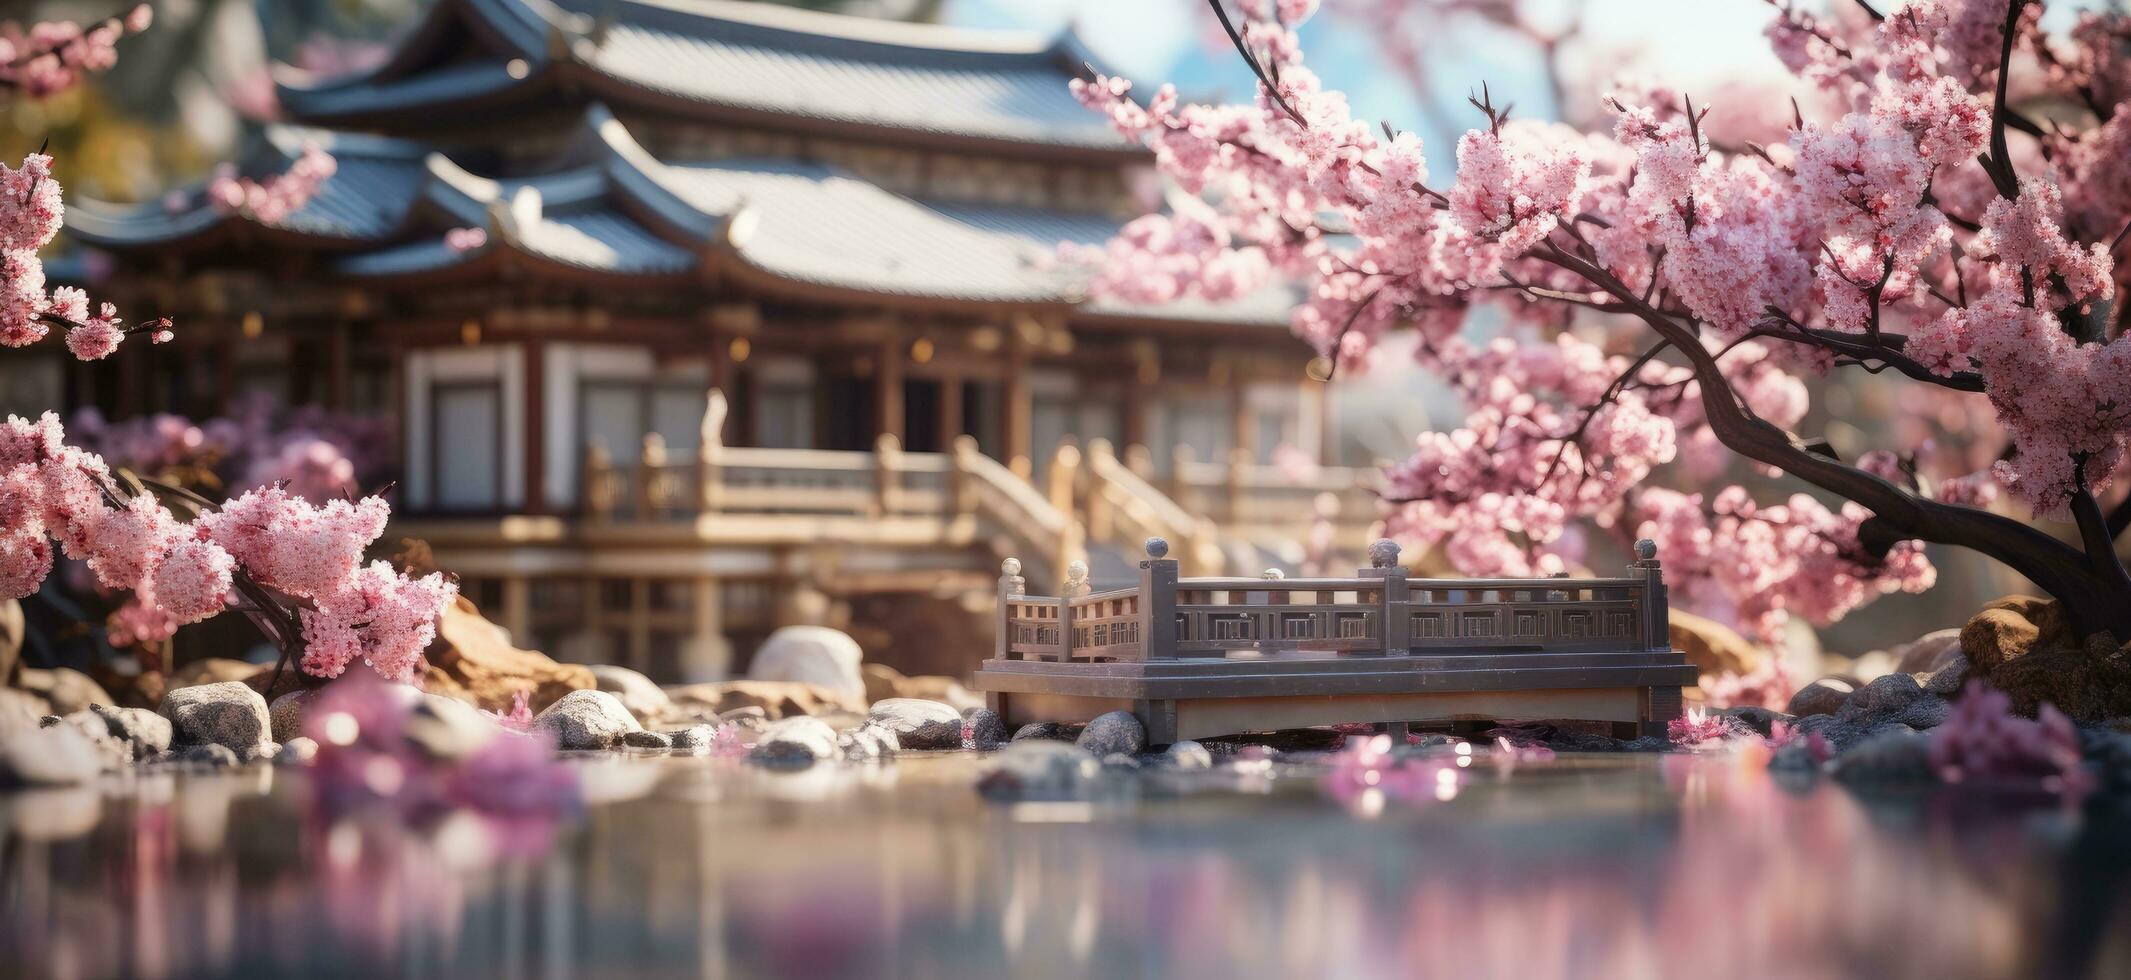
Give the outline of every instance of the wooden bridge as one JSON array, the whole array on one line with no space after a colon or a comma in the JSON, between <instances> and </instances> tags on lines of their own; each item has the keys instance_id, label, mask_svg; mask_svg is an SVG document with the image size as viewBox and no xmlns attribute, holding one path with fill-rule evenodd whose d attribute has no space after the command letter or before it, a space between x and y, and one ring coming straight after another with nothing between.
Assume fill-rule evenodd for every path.
<instances>
[{"instance_id":1,"label":"wooden bridge","mask_svg":"<svg viewBox=\"0 0 2131 980\"><path fill-rule=\"evenodd\" d=\"M1398 561L1398 547L1385 539L1370 545L1371 566L1350 578L1182 578L1164 539L1149 539L1136 587L1097 592L1088 590L1084 566L1072 568L1059 596L1029 596L1019 562L1008 558L1000 576L996 649L975 680L1010 726L1037 721L1082 722L1113 709L1131 711L1143 721L1153 744L1210 736L1341 723L1407 723L1509 719L1571 719L1614 723L1618 735L1659 733L1681 710L1680 687L1696 682L1696 670L1667 641L1667 594L1653 542L1637 542L1638 557L1625 577L1577 579L1412 579Z\"/></svg>"}]
</instances>

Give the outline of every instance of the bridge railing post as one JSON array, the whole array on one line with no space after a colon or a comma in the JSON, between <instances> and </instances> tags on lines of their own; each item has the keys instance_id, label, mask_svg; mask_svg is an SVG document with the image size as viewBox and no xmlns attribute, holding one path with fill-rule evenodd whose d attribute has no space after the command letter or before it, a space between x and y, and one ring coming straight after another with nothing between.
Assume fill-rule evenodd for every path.
<instances>
[{"instance_id":1,"label":"bridge railing post","mask_svg":"<svg viewBox=\"0 0 2131 980\"><path fill-rule=\"evenodd\" d=\"M1630 565L1634 576L1644 580L1639 597L1640 627L1647 650L1670 650L1669 629L1669 598L1655 542L1649 539L1640 539L1635 544L1636 560Z\"/></svg>"},{"instance_id":2,"label":"bridge railing post","mask_svg":"<svg viewBox=\"0 0 2131 980\"><path fill-rule=\"evenodd\" d=\"M1000 575L997 585L997 604L994 655L996 659L1011 659L1013 619L1011 605L1013 599L1026 595L1026 580L1021 574L1021 563L1017 558L1009 557L1002 562Z\"/></svg>"},{"instance_id":3,"label":"bridge railing post","mask_svg":"<svg viewBox=\"0 0 2131 980\"><path fill-rule=\"evenodd\" d=\"M900 480L899 469L901 462L900 442L893 433L882 433L877 437L874 454L875 496L872 507L878 515L893 515L900 509Z\"/></svg>"},{"instance_id":4,"label":"bridge railing post","mask_svg":"<svg viewBox=\"0 0 2131 980\"><path fill-rule=\"evenodd\" d=\"M1371 567L1357 571L1359 577L1382 580L1382 586L1378 599L1380 643L1378 653L1386 656L1407 654L1410 649L1411 618L1409 612L1410 588L1408 582L1409 569L1398 563L1400 547L1391 539L1377 539L1368 548Z\"/></svg>"},{"instance_id":5,"label":"bridge railing post","mask_svg":"<svg viewBox=\"0 0 2131 980\"><path fill-rule=\"evenodd\" d=\"M1179 562L1167 557L1170 545L1163 538L1153 537L1145 542L1147 558L1139 563L1138 618L1144 660L1174 660L1178 652L1177 621L1177 589L1179 578Z\"/></svg>"}]
</instances>

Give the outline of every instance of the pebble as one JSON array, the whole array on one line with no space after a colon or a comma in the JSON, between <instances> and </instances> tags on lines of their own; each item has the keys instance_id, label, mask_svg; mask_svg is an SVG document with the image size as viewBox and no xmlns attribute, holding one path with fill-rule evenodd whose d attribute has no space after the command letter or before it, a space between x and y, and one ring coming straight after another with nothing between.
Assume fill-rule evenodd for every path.
<instances>
[{"instance_id":1,"label":"pebble","mask_svg":"<svg viewBox=\"0 0 2131 980\"><path fill-rule=\"evenodd\" d=\"M238 758L255 756L268 742L271 729L268 705L259 693L241 682L228 681L173 689L166 694L157 712L172 723L173 731L172 744L178 746L214 745L226 748Z\"/></svg>"},{"instance_id":2,"label":"pebble","mask_svg":"<svg viewBox=\"0 0 2131 980\"><path fill-rule=\"evenodd\" d=\"M771 768L806 768L817 762L832 758L838 753L836 733L824 721L808 716L794 716L768 725L749 756L750 761Z\"/></svg>"},{"instance_id":3,"label":"pebble","mask_svg":"<svg viewBox=\"0 0 2131 980\"><path fill-rule=\"evenodd\" d=\"M673 704L669 695L647 676L630 668L601 664L589 667L598 690L615 695L625 708L642 723L656 722L672 713Z\"/></svg>"},{"instance_id":4,"label":"pebble","mask_svg":"<svg viewBox=\"0 0 2131 980\"><path fill-rule=\"evenodd\" d=\"M187 763L211 765L221 767L238 765L241 760L238 754L225 745L213 743L204 743L185 746L177 751L175 761Z\"/></svg>"},{"instance_id":5,"label":"pebble","mask_svg":"<svg viewBox=\"0 0 2131 980\"><path fill-rule=\"evenodd\" d=\"M1070 728L1063 724L1051 722L1042 722L1025 725L1014 732L1009 741L1018 742L1033 740L1072 741L1074 736Z\"/></svg>"},{"instance_id":6,"label":"pebble","mask_svg":"<svg viewBox=\"0 0 2131 980\"><path fill-rule=\"evenodd\" d=\"M625 732L620 740L623 745L631 748L648 749L670 749L673 745L672 739L666 734L644 730Z\"/></svg>"},{"instance_id":7,"label":"pebble","mask_svg":"<svg viewBox=\"0 0 2131 980\"><path fill-rule=\"evenodd\" d=\"M1842 720L1869 726L1898 717L1905 708L1926 694L1911 674L1891 673L1874 679L1849 698L1836 715Z\"/></svg>"},{"instance_id":8,"label":"pebble","mask_svg":"<svg viewBox=\"0 0 2131 980\"><path fill-rule=\"evenodd\" d=\"M276 764L287 765L302 765L307 764L316 757L320 747L314 739L298 735L283 741L279 752L274 755L273 760Z\"/></svg>"},{"instance_id":9,"label":"pebble","mask_svg":"<svg viewBox=\"0 0 2131 980\"><path fill-rule=\"evenodd\" d=\"M1184 740L1172 744L1164 753L1170 765L1178 769L1205 769L1213 766L1213 757L1207 747L1196 741Z\"/></svg>"},{"instance_id":10,"label":"pebble","mask_svg":"<svg viewBox=\"0 0 2131 980\"><path fill-rule=\"evenodd\" d=\"M943 702L909 698L888 698L874 703L868 713L866 723L883 725L896 733L900 749L955 749L961 746L961 715L957 710Z\"/></svg>"},{"instance_id":11,"label":"pebble","mask_svg":"<svg viewBox=\"0 0 2131 980\"><path fill-rule=\"evenodd\" d=\"M667 733L672 748L678 752L690 754L699 754L708 752L715 741L716 728L709 725L698 725Z\"/></svg>"},{"instance_id":12,"label":"pebble","mask_svg":"<svg viewBox=\"0 0 2131 980\"><path fill-rule=\"evenodd\" d=\"M1115 754L1134 755L1146 747L1146 735L1141 722L1131 712L1113 711L1101 715L1090 721L1075 741L1077 746L1101 758Z\"/></svg>"},{"instance_id":13,"label":"pebble","mask_svg":"<svg viewBox=\"0 0 2131 980\"><path fill-rule=\"evenodd\" d=\"M576 690L559 699L534 717L533 727L554 733L561 749L608 749L619 743L625 733L641 729L640 725L618 698L608 692L593 690Z\"/></svg>"},{"instance_id":14,"label":"pebble","mask_svg":"<svg viewBox=\"0 0 2131 980\"><path fill-rule=\"evenodd\" d=\"M969 730L969 748L988 751L995 749L1008 740L1010 736L1003 720L996 712L984 707L973 707L963 713L964 721Z\"/></svg>"},{"instance_id":15,"label":"pebble","mask_svg":"<svg viewBox=\"0 0 2131 980\"><path fill-rule=\"evenodd\" d=\"M1781 722L1787 724L1795 720L1791 715L1754 705L1745 705L1720 710L1716 713L1734 720L1761 736L1768 737L1772 735L1774 723Z\"/></svg>"},{"instance_id":16,"label":"pebble","mask_svg":"<svg viewBox=\"0 0 2131 980\"><path fill-rule=\"evenodd\" d=\"M169 720L148 709L92 705L89 710L103 721L110 735L128 744L135 760L151 758L167 751L173 740L173 727Z\"/></svg>"}]
</instances>

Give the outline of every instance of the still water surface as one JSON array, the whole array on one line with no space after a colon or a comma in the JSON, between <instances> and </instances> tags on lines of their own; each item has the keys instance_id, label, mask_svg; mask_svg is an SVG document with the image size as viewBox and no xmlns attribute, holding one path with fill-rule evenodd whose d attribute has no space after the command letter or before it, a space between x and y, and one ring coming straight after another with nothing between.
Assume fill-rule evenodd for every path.
<instances>
[{"instance_id":1,"label":"still water surface","mask_svg":"<svg viewBox=\"0 0 2131 980\"><path fill-rule=\"evenodd\" d=\"M1507 770L1481 764L1424 800L1322 792L1319 768L1290 764L1118 777L1089 802L989 803L971 788L983 759L955 753L905 758L888 766L771 773L726 760L607 758L582 762L592 804L564 826L499 828L458 820L413 830L386 820L322 820L296 770L161 774L85 790L0 794L0 973L41 977L261 975L495 977L1163 976L1930 977L2131 976L2131 821L2120 804L2016 806L1940 797L1861 797L1832 784L1782 785L1751 758L1575 755Z\"/></svg>"}]
</instances>

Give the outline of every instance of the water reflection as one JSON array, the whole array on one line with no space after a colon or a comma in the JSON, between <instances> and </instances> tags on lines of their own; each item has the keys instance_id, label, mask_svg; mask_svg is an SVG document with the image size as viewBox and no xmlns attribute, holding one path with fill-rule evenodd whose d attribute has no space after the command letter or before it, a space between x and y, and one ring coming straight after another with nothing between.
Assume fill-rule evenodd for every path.
<instances>
[{"instance_id":1,"label":"water reflection","mask_svg":"<svg viewBox=\"0 0 2131 980\"><path fill-rule=\"evenodd\" d=\"M2046 976L2131 974L2124 892L2131 823L2115 804L2015 809L1952 796L1862 798L1825 784L1786 790L1753 757L1566 757L1512 766L1454 765L1456 793L1383 794L1371 806L1324 789L1333 767L1264 763L1137 777L1086 802L987 804L972 791L976 760L953 754L874 768L771 773L720 760L588 760L579 765L589 808L536 854L492 847L482 821L449 817L413 828L373 813L328 822L310 808L301 772L159 775L83 790L0 795L0 938L20 974L63 978L301 971L312 975L958 976L995 975L1210 976Z\"/></svg>"}]
</instances>

